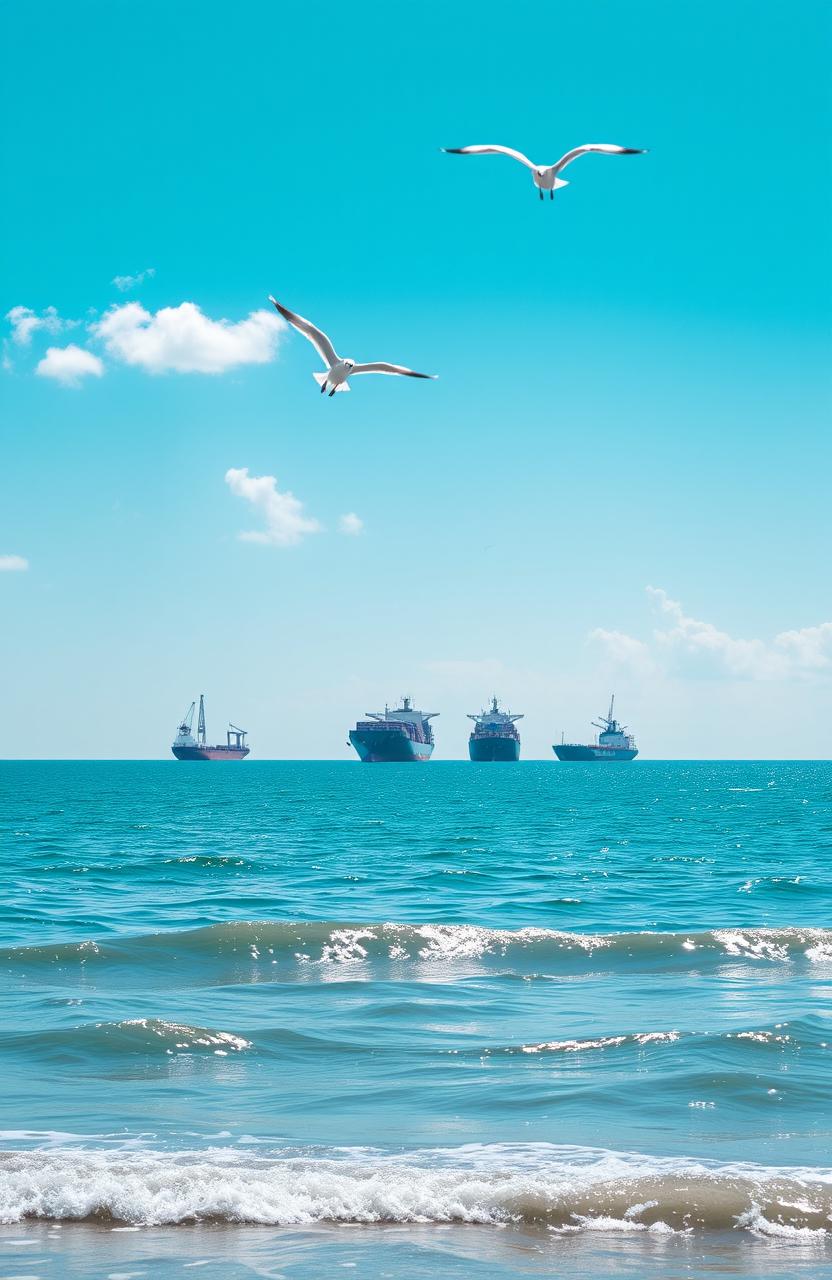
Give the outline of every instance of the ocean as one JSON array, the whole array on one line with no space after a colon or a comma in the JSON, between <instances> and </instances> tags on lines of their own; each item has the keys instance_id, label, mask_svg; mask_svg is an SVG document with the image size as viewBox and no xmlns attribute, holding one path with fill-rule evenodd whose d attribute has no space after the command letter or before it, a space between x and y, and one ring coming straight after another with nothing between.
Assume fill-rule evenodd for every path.
<instances>
[{"instance_id":1,"label":"ocean","mask_svg":"<svg viewBox=\"0 0 832 1280\"><path fill-rule=\"evenodd\" d=\"M2 1023L0 1037L0 1277L281 1277L298 1280L350 1270L372 1277L744 1277L832 1277L832 892L832 766L828 763L635 763L631 765L282 763L249 761L235 765L164 762L7 762L0 765Z\"/></svg>"}]
</instances>

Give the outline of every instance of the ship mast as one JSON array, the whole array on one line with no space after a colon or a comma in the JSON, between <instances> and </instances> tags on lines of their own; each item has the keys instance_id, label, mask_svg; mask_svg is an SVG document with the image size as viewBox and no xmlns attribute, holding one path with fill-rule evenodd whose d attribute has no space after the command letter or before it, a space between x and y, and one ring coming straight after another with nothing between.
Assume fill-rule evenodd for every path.
<instances>
[{"instance_id":1,"label":"ship mast","mask_svg":"<svg viewBox=\"0 0 832 1280\"><path fill-rule=\"evenodd\" d=\"M206 728L204 706L204 695L200 694L198 725L198 740L202 745L206 745Z\"/></svg>"}]
</instances>

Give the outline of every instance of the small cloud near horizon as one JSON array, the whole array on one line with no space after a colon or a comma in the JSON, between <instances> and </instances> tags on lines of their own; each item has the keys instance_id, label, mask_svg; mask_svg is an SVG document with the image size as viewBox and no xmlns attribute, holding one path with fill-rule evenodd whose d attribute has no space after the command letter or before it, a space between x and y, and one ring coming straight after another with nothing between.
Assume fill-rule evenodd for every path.
<instances>
[{"instance_id":1,"label":"small cloud near horizon","mask_svg":"<svg viewBox=\"0 0 832 1280\"><path fill-rule=\"evenodd\" d=\"M242 541L285 547L297 545L309 534L321 532L323 527L318 520L305 514L302 502L289 491L284 492L278 491L276 478L270 475L250 476L247 468L230 468L224 478L232 493L248 502L263 515L267 527L262 531L241 531L237 536Z\"/></svg>"},{"instance_id":2,"label":"small cloud near horizon","mask_svg":"<svg viewBox=\"0 0 832 1280\"><path fill-rule=\"evenodd\" d=\"M30 566L29 562L26 558L19 555L9 554L0 555L0 572L21 572L28 571Z\"/></svg>"},{"instance_id":3,"label":"small cloud near horizon","mask_svg":"<svg viewBox=\"0 0 832 1280\"><path fill-rule=\"evenodd\" d=\"M646 592L663 625L657 626L648 642L621 632L598 627L589 633L588 639L601 645L613 664L647 675L663 671L702 676L726 676L744 680L763 681L810 677L832 671L832 622L781 632L770 641L734 637L710 623L687 615L682 606L662 589L648 586Z\"/></svg>"},{"instance_id":4,"label":"small cloud near horizon","mask_svg":"<svg viewBox=\"0 0 832 1280\"><path fill-rule=\"evenodd\" d=\"M340 517L339 524L339 531L343 534L349 536L358 536L364 531L364 522L355 512L349 512Z\"/></svg>"}]
</instances>

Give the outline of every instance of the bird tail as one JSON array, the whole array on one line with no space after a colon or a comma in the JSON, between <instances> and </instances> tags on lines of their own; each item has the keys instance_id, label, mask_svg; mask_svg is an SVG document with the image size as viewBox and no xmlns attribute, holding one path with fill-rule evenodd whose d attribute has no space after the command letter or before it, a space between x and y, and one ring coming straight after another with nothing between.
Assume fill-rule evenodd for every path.
<instances>
[{"instance_id":1,"label":"bird tail","mask_svg":"<svg viewBox=\"0 0 832 1280\"><path fill-rule=\"evenodd\" d=\"M555 189L557 189L569 185L569 181L559 178L555 178Z\"/></svg>"}]
</instances>

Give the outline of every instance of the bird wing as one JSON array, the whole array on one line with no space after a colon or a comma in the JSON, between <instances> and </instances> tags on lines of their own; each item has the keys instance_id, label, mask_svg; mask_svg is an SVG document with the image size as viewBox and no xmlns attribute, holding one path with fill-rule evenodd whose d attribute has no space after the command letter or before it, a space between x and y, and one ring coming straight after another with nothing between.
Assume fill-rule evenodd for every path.
<instances>
[{"instance_id":1,"label":"bird wing","mask_svg":"<svg viewBox=\"0 0 832 1280\"><path fill-rule=\"evenodd\" d=\"M534 171L537 166L522 153L514 149L499 145L473 145L460 148L441 148L445 153L466 155L471 154L503 154L515 159Z\"/></svg>"},{"instance_id":2,"label":"bird wing","mask_svg":"<svg viewBox=\"0 0 832 1280\"><path fill-rule=\"evenodd\" d=\"M280 314L312 343L327 366L331 368L338 363L339 358L330 340L325 333L316 327L309 321L280 304L275 298L269 295L269 299Z\"/></svg>"},{"instance_id":3,"label":"bird wing","mask_svg":"<svg viewBox=\"0 0 832 1280\"><path fill-rule=\"evenodd\" d=\"M595 152L609 155L630 154L645 154L645 149L628 148L612 144L585 144L565 153L552 168L557 174L573 161L583 155Z\"/></svg>"},{"instance_id":4,"label":"bird wing","mask_svg":"<svg viewBox=\"0 0 832 1280\"><path fill-rule=\"evenodd\" d=\"M426 379L435 379L438 375L430 375L414 371L406 367L384 362L371 362L373 363L356 364L350 372L350 376L355 374L376 373L390 375L398 375Z\"/></svg>"}]
</instances>

